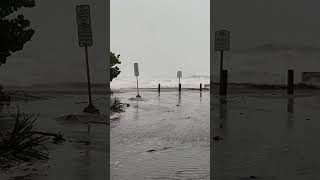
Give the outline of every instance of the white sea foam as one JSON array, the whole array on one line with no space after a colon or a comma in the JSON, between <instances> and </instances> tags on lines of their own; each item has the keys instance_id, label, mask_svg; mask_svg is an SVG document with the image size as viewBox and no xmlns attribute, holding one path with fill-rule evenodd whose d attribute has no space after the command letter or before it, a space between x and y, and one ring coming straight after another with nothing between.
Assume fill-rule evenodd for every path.
<instances>
[{"instance_id":1,"label":"white sea foam","mask_svg":"<svg viewBox=\"0 0 320 180\"><path fill-rule=\"evenodd\" d=\"M157 88L159 83L160 85L161 83L161 87L170 88L174 87L178 87L179 81L177 78L158 78L160 79L151 78L139 77L139 87L142 88ZM198 76L194 75L196 76L191 76L184 78L181 79L181 83L184 88L198 88L201 82L203 84L209 84L210 82L210 77L208 76ZM117 89L122 88L135 88L136 86L137 81L135 77L133 76L131 77L120 77L116 79L114 79L111 83L111 88Z\"/></svg>"}]
</instances>

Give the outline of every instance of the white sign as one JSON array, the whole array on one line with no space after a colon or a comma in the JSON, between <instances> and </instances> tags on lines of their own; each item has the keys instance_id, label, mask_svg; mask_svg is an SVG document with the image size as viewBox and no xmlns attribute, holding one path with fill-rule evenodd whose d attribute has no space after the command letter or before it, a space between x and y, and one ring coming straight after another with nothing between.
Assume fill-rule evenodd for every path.
<instances>
[{"instance_id":1,"label":"white sign","mask_svg":"<svg viewBox=\"0 0 320 180\"><path fill-rule=\"evenodd\" d=\"M178 71L177 73L177 77L180 78L182 77L182 71Z\"/></svg>"},{"instance_id":2,"label":"white sign","mask_svg":"<svg viewBox=\"0 0 320 180\"><path fill-rule=\"evenodd\" d=\"M134 70L135 76L139 76L139 72L138 63L134 63Z\"/></svg>"},{"instance_id":3,"label":"white sign","mask_svg":"<svg viewBox=\"0 0 320 180\"><path fill-rule=\"evenodd\" d=\"M92 37L91 23L90 10L90 6L88 5L77 5L76 10L77 15L78 33L79 46L81 47L88 46L92 46L93 42Z\"/></svg>"},{"instance_id":4,"label":"white sign","mask_svg":"<svg viewBox=\"0 0 320 180\"><path fill-rule=\"evenodd\" d=\"M226 30L218 30L220 31L216 31L215 36L215 51L229 51L230 49L230 32Z\"/></svg>"}]
</instances>

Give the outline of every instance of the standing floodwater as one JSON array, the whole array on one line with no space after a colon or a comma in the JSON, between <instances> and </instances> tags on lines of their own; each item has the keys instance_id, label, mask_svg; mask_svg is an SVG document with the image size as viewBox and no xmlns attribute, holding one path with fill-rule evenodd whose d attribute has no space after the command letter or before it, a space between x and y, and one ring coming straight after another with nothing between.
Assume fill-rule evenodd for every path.
<instances>
[{"instance_id":1,"label":"standing floodwater","mask_svg":"<svg viewBox=\"0 0 320 180\"><path fill-rule=\"evenodd\" d=\"M213 179L224 180L247 179L282 180L296 180L319 179L320 162L318 153L320 149L319 140L318 141L320 124L318 120L320 115L318 110L320 107L319 92L308 90L297 90L294 96L287 96L286 91L281 89L277 90L242 89L244 93L230 93L227 98L221 98L215 93L212 94L211 103L212 108L211 115L211 121L214 125L213 132L215 138L213 142L213 160L212 164L213 170ZM232 88L229 92L236 92ZM236 91L240 92L240 88Z\"/></svg>"},{"instance_id":2,"label":"standing floodwater","mask_svg":"<svg viewBox=\"0 0 320 180\"><path fill-rule=\"evenodd\" d=\"M179 94L177 91L166 92L162 91L159 97L157 92L145 91L141 91L142 100L135 100L136 91L127 91L114 95L121 98L121 102L131 104L119 118L111 119L111 179L128 179L132 180L151 179L209 179L209 154L210 150L209 143L209 137L210 133L209 124L209 92L189 91L183 91Z\"/></svg>"}]
</instances>

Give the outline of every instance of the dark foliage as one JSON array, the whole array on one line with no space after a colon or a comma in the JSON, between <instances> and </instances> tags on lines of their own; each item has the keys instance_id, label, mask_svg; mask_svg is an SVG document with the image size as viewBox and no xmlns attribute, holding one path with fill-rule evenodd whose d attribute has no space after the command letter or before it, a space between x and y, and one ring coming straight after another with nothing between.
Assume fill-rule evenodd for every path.
<instances>
[{"instance_id":1,"label":"dark foliage","mask_svg":"<svg viewBox=\"0 0 320 180\"><path fill-rule=\"evenodd\" d=\"M9 18L8 16L23 7L30 8L35 6L35 0L1 0L0 3L0 60L0 66L6 62L7 58L14 52L22 50L25 43L31 40L32 36L33 36L35 31L30 28L30 20L25 19L24 15L20 14L13 18Z\"/></svg>"},{"instance_id":2,"label":"dark foliage","mask_svg":"<svg viewBox=\"0 0 320 180\"><path fill-rule=\"evenodd\" d=\"M120 55L121 54L116 55L112 52L110 52L110 82L119 75L121 71L120 70L118 66L115 65L120 64L121 64L120 59L119 61Z\"/></svg>"}]
</instances>

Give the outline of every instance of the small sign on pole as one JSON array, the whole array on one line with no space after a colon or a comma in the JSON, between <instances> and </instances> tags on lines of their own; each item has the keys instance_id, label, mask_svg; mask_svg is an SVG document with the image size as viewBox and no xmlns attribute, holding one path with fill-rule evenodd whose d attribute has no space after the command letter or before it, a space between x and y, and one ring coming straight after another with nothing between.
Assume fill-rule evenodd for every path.
<instances>
[{"instance_id":1,"label":"small sign on pole","mask_svg":"<svg viewBox=\"0 0 320 180\"><path fill-rule=\"evenodd\" d=\"M136 77L137 83L137 93L138 93L136 97L141 97L139 93L138 79L139 73L138 63L134 63L134 73Z\"/></svg>"},{"instance_id":2,"label":"small sign on pole","mask_svg":"<svg viewBox=\"0 0 320 180\"><path fill-rule=\"evenodd\" d=\"M177 78L179 78L179 83L180 85L180 80L182 77L182 71L178 71L177 74Z\"/></svg>"},{"instance_id":3,"label":"small sign on pole","mask_svg":"<svg viewBox=\"0 0 320 180\"><path fill-rule=\"evenodd\" d=\"M92 46L92 34L91 25L90 10L90 6L88 5L77 5L76 8L77 21L78 29L78 36L79 46L81 47L85 47L85 55L86 63L87 77L88 85L89 105L84 110L84 112L93 113L99 113L99 110L94 107L92 103L91 92L90 73L89 69L88 50L88 46Z\"/></svg>"},{"instance_id":4,"label":"small sign on pole","mask_svg":"<svg viewBox=\"0 0 320 180\"><path fill-rule=\"evenodd\" d=\"M135 76L139 76L139 72L138 63L134 63L134 70Z\"/></svg>"},{"instance_id":5,"label":"small sign on pole","mask_svg":"<svg viewBox=\"0 0 320 180\"><path fill-rule=\"evenodd\" d=\"M79 46L82 47L88 46L92 46L93 45L92 34L91 23L90 10L90 6L88 5L77 5L76 10L77 15L78 33Z\"/></svg>"},{"instance_id":6,"label":"small sign on pole","mask_svg":"<svg viewBox=\"0 0 320 180\"><path fill-rule=\"evenodd\" d=\"M177 77L180 78L182 77L182 71L178 71L177 73Z\"/></svg>"},{"instance_id":7,"label":"small sign on pole","mask_svg":"<svg viewBox=\"0 0 320 180\"><path fill-rule=\"evenodd\" d=\"M229 51L230 49L230 32L226 30L218 30L220 31L216 31L215 36L215 51Z\"/></svg>"},{"instance_id":8,"label":"small sign on pole","mask_svg":"<svg viewBox=\"0 0 320 180\"><path fill-rule=\"evenodd\" d=\"M220 30L215 32L215 51L220 51L220 95L223 95L225 91L224 87L226 88L226 86L224 86L223 85L228 82L224 82L223 73L223 52L225 51L229 51L230 49L230 32L226 30Z\"/></svg>"}]
</instances>

